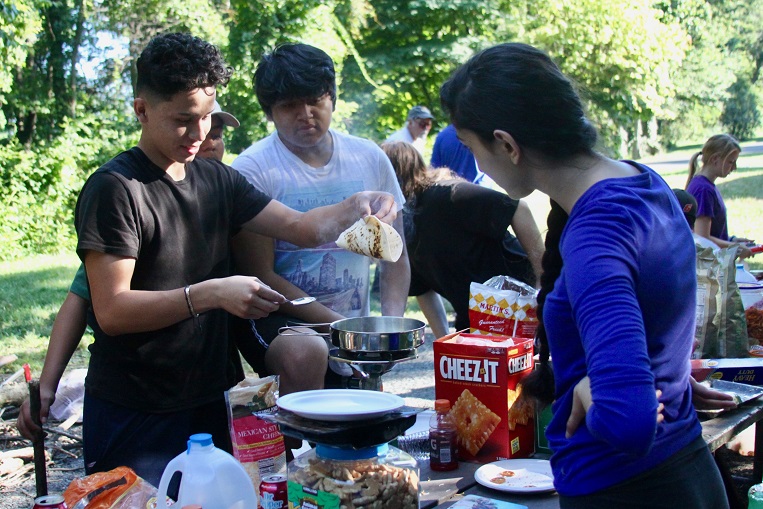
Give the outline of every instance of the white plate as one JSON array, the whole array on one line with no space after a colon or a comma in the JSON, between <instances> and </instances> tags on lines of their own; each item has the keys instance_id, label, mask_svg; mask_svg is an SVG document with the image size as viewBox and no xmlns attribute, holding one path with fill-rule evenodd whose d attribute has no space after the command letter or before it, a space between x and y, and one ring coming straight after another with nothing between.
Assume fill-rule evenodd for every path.
<instances>
[{"instance_id":1,"label":"white plate","mask_svg":"<svg viewBox=\"0 0 763 509\"><path fill-rule=\"evenodd\" d=\"M480 484L486 487L502 491L516 493L541 493L554 491L553 476L549 461L537 459L515 459L498 461L484 465L475 472L475 480Z\"/></svg>"},{"instance_id":2,"label":"white plate","mask_svg":"<svg viewBox=\"0 0 763 509\"><path fill-rule=\"evenodd\" d=\"M369 419L381 416L404 406L404 399L396 395L381 392L353 389L325 389L292 393L278 398L277 405L283 409L306 418L329 421L337 421Z\"/></svg>"}]
</instances>

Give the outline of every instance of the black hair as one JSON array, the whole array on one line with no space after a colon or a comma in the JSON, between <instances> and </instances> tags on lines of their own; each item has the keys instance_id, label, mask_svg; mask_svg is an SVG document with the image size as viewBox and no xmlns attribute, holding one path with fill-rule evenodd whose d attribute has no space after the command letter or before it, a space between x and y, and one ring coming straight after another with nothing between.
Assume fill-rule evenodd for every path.
<instances>
[{"instance_id":1,"label":"black hair","mask_svg":"<svg viewBox=\"0 0 763 509\"><path fill-rule=\"evenodd\" d=\"M533 149L552 159L562 159L579 154L592 152L597 140L596 130L586 117L583 105L572 82L565 76L547 54L529 45L518 43L506 43L483 50L454 72L441 88L440 95L442 105L456 127L471 130L487 143L494 140L493 132L497 129L507 131L521 147Z\"/></svg>"},{"instance_id":2,"label":"black hair","mask_svg":"<svg viewBox=\"0 0 763 509\"><path fill-rule=\"evenodd\" d=\"M199 38L186 33L169 33L156 36L150 41L137 60L136 93L151 92L165 100L170 100L173 95L179 92L186 92L201 88L221 86L227 85L233 72L232 68L226 64L219 49L215 46Z\"/></svg>"},{"instance_id":3,"label":"black hair","mask_svg":"<svg viewBox=\"0 0 763 509\"><path fill-rule=\"evenodd\" d=\"M476 54L453 73L440 90L441 103L455 127L472 131L486 144L494 143L494 130L503 130L510 134L522 149L531 149L548 160L557 161L584 154L592 156L597 139L597 131L586 117L582 102L571 80L565 76L549 56L539 49L520 43L507 43L488 48ZM561 235L568 219L567 213L552 199L545 242L545 251L542 262L541 287L538 296L538 326L536 334L540 364L532 374L523 380L523 392L546 405L554 400L554 380L549 358L550 352L543 317L546 298L562 270L563 262L559 246Z\"/></svg>"},{"instance_id":4,"label":"black hair","mask_svg":"<svg viewBox=\"0 0 763 509\"><path fill-rule=\"evenodd\" d=\"M258 65L254 75L255 91L259 104L267 115L271 115L272 107L278 100L286 100L308 98L316 98L329 93L334 104L336 103L336 80L334 64L330 56L323 51L313 46L299 43L281 44L269 54L264 56Z\"/></svg>"}]
</instances>

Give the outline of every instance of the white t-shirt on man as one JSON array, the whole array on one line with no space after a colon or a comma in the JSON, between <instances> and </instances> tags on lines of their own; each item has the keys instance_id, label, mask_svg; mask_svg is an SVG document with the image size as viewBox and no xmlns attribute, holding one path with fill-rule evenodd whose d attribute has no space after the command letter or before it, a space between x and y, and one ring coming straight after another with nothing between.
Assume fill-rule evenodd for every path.
<instances>
[{"instance_id":1,"label":"white t-shirt on man","mask_svg":"<svg viewBox=\"0 0 763 509\"><path fill-rule=\"evenodd\" d=\"M323 167L315 168L305 163L286 147L275 132L249 147L233 161L232 166L243 175L258 189L295 210L306 211L316 207L338 203L358 191L385 191L392 194L400 212L405 201L390 161L384 152L372 141L330 130L334 149L330 161ZM369 272L371 259L339 248L334 242L315 248L302 248L277 239L275 249L275 272L338 313L347 317L366 316L370 313L369 298Z\"/></svg>"},{"instance_id":2,"label":"white t-shirt on man","mask_svg":"<svg viewBox=\"0 0 763 509\"><path fill-rule=\"evenodd\" d=\"M411 134L406 123L403 127L390 135L384 142L403 141L413 145L422 156L426 142L426 137L424 136L414 139Z\"/></svg>"}]
</instances>

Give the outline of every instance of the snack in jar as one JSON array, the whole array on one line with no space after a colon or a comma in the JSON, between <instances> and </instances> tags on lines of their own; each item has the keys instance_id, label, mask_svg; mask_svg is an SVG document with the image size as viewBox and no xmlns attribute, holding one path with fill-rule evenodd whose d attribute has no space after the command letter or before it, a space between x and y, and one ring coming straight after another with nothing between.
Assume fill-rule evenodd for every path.
<instances>
[{"instance_id":1,"label":"snack in jar","mask_svg":"<svg viewBox=\"0 0 763 509\"><path fill-rule=\"evenodd\" d=\"M417 509L419 496L419 470L415 459L403 451L387 444L358 449L333 447L320 444L290 462L288 466L288 487L289 507L296 509L311 507L340 507L348 509Z\"/></svg>"}]
</instances>

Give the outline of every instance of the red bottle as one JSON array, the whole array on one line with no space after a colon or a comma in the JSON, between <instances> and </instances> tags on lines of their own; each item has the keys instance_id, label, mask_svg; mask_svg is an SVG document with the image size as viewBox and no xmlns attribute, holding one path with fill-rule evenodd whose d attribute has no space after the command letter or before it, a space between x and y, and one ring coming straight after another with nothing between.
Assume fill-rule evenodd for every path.
<instances>
[{"instance_id":1,"label":"red bottle","mask_svg":"<svg viewBox=\"0 0 763 509\"><path fill-rule=\"evenodd\" d=\"M458 468L457 451L456 426L449 414L450 406L450 401L446 399L439 399L435 401L435 413L430 420L429 443L430 441L430 469L437 471L449 471Z\"/></svg>"}]
</instances>

